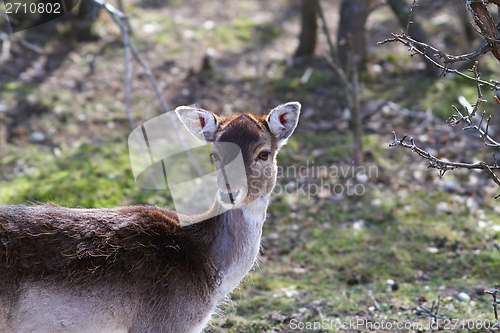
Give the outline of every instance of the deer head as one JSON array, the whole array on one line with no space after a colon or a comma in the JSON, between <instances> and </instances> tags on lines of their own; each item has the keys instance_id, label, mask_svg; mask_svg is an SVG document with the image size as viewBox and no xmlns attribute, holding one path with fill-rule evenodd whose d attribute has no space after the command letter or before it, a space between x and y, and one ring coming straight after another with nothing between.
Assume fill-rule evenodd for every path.
<instances>
[{"instance_id":1,"label":"deer head","mask_svg":"<svg viewBox=\"0 0 500 333\"><path fill-rule=\"evenodd\" d=\"M276 161L276 154L293 132L297 124L301 106L299 102L290 102L274 108L267 116L260 116L249 114L245 114L229 117L220 117L211 112L201 109L183 106L179 107L175 110L180 120L191 134L201 140L212 143L212 159L217 172L218 188L216 199L225 209L234 209L253 202L263 196L268 196L275 186L277 166ZM240 153L244 163L244 171L230 166L232 162Z\"/></svg>"}]
</instances>

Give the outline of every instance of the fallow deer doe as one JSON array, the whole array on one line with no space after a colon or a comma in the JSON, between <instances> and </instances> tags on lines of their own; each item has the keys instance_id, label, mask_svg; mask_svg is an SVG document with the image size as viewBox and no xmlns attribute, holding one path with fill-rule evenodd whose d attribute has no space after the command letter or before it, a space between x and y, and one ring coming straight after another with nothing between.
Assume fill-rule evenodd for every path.
<instances>
[{"instance_id":1,"label":"fallow deer doe","mask_svg":"<svg viewBox=\"0 0 500 333\"><path fill-rule=\"evenodd\" d=\"M177 213L153 206L129 206L110 209L72 209L49 204L0 206L0 332L82 332L201 332L217 306L240 282L253 266L259 251L261 234L270 195L276 182L276 154L296 128L301 106L297 101L277 106L266 116L245 114L229 117L220 117L208 111L186 107L178 107L175 112L190 133L214 144L215 163L224 163L224 151L217 151L217 142L232 142L240 147L245 167L248 192L235 188L227 189L223 181L219 185L211 210L201 216L183 217L182 222L190 219L192 223L180 222ZM213 212L224 211L217 216Z\"/></svg>"}]
</instances>

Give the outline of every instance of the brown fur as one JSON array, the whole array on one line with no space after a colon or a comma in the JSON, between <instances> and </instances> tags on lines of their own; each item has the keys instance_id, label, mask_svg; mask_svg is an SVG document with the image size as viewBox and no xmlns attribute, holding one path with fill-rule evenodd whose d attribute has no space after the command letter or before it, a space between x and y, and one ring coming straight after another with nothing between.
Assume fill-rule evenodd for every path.
<instances>
[{"instance_id":1,"label":"brown fur","mask_svg":"<svg viewBox=\"0 0 500 333\"><path fill-rule=\"evenodd\" d=\"M140 206L121 207L112 209L72 209L51 205L29 206L19 205L15 206L0 206L0 271L6 272L17 283L36 280L42 277L49 280L85 284L108 278L141 279L153 280L155 285L168 283L169 273L172 269L192 272L205 276L208 285L214 270L202 259L207 247L198 234L204 231L203 224L195 224L188 228L181 228L175 213L154 207ZM1 278L0 284L12 282Z\"/></svg>"},{"instance_id":2,"label":"brown fur","mask_svg":"<svg viewBox=\"0 0 500 333\"><path fill-rule=\"evenodd\" d=\"M215 290L216 272L206 254L212 237L210 231L218 221L217 217L181 229L175 213L154 207L140 206L121 207L112 209L72 209L51 205L29 206L17 205L13 206L0 206L0 270L2 274L0 281L0 294L11 299L11 307L15 308L20 287L27 282L40 282L85 293L105 287L110 296L122 297L122 292L113 290L123 290L130 295L132 302L140 302L142 309L133 320L140 333L145 328L154 332L164 332L164 324L174 327L177 314L169 309L169 305L181 301L177 286L191 280L191 285L184 288L193 299L206 300L206 304L199 303L199 313L192 313L193 322L201 320L211 306L209 295Z\"/></svg>"}]
</instances>

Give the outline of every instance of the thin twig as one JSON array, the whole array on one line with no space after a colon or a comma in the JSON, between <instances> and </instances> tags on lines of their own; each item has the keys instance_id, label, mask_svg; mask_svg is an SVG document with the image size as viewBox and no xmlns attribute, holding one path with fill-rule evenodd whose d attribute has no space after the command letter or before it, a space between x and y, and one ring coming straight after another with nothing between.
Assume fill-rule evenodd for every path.
<instances>
[{"instance_id":1,"label":"thin twig","mask_svg":"<svg viewBox=\"0 0 500 333\"><path fill-rule=\"evenodd\" d=\"M409 51L422 55L436 66L442 70L442 75L448 73L452 73L468 79L476 81L475 77L462 73L456 69L450 68L450 64L461 61L469 61L488 52L489 50L489 46L485 45L479 49L471 53L465 55L455 56L449 55L440 51L434 47L433 47L428 44L419 42L413 39L404 33L399 34L391 33L393 37L377 43L382 44L393 42L400 42L409 48ZM500 82L494 81L485 81L481 79L477 80L477 82L490 87L494 91L500 91ZM425 50L430 50L435 53L435 57L444 59L444 65L439 63L426 54Z\"/></svg>"},{"instance_id":2,"label":"thin twig","mask_svg":"<svg viewBox=\"0 0 500 333\"><path fill-rule=\"evenodd\" d=\"M130 60L130 43L129 36L126 25L125 18L123 17L117 17L113 14L112 17L115 22L120 28L122 32L124 46L126 69L126 112L128 120L132 130L134 130L135 126L132 117L131 113L130 96L131 88L132 70Z\"/></svg>"},{"instance_id":3,"label":"thin twig","mask_svg":"<svg viewBox=\"0 0 500 333\"><path fill-rule=\"evenodd\" d=\"M499 291L498 287L498 283L496 286L495 284L495 288L493 291L485 290L483 293L492 295L493 301L492 305L493 305L495 319L496 321L495 325L497 326L498 331L500 331L500 325L498 316L497 305L498 304L497 297Z\"/></svg>"},{"instance_id":4,"label":"thin twig","mask_svg":"<svg viewBox=\"0 0 500 333\"><path fill-rule=\"evenodd\" d=\"M328 45L329 45L330 53L331 56L333 61L334 62L338 64L339 63L337 57L336 58L337 53L334 45L332 41L326 21L322 8L320 1L321 0L316 0L316 4L319 16L322 22L322 24L325 36L326 36Z\"/></svg>"},{"instance_id":5,"label":"thin twig","mask_svg":"<svg viewBox=\"0 0 500 333\"><path fill-rule=\"evenodd\" d=\"M130 44L130 48L135 58L139 63L150 80L155 90L156 94L165 113L167 113L169 117L173 118L176 115L169 113L170 109L164 99L162 95L161 91L153 74L145 63L140 56L138 52L132 44ZM178 123L175 119L171 119L171 123L176 133L176 135L184 151L190 160L197 173L199 177L203 177L204 174L200 166L182 137ZM209 189L206 186L205 182L202 183L207 200L212 200Z\"/></svg>"},{"instance_id":6,"label":"thin twig","mask_svg":"<svg viewBox=\"0 0 500 333\"><path fill-rule=\"evenodd\" d=\"M329 48L330 54L324 54L327 61L339 76L343 84L345 90L345 94L349 108L353 108L353 104L350 97L354 92L355 89L346 74L343 68L339 64L339 62L336 49L332 41L322 7L320 0L316 0L317 7L319 16L322 22L323 30L326 37Z\"/></svg>"},{"instance_id":7,"label":"thin twig","mask_svg":"<svg viewBox=\"0 0 500 333\"><path fill-rule=\"evenodd\" d=\"M325 54L325 57L328 62L341 79L344 92L345 99L348 107L351 112L351 129L353 133L354 140L353 159L356 164L360 164L362 161L362 147L360 109L360 103L359 99L360 95L360 85L359 74L357 70L357 64L355 60L352 64L352 72L350 76L346 73L346 69L342 68L338 59L338 55L330 35L329 31L320 0L316 0L316 2L318 13L322 22L323 29L326 36L329 47L330 53L329 55ZM352 47L351 38L348 38L348 42L351 46L350 50L352 55L351 59L355 59L354 52Z\"/></svg>"},{"instance_id":8,"label":"thin twig","mask_svg":"<svg viewBox=\"0 0 500 333\"><path fill-rule=\"evenodd\" d=\"M134 56L134 57L141 66L148 77L155 90L156 94L165 113L167 113L169 117L175 117L175 115L169 113L170 109L163 98L161 91L152 72L150 70L145 62L143 61L134 45L130 42L129 31L127 27L128 16L111 5L100 0L94 0L96 4L102 7L109 12L113 20L119 27L122 33L124 44L125 58L127 75L126 78L126 111L128 120L132 130L135 128L131 113L130 96L131 88L132 70L130 62L130 51ZM183 149L190 160L199 177L203 177L205 175L202 170L197 161L192 154L189 148L183 139L177 121L172 119L171 123L176 133L176 135ZM207 201L211 203L212 199L209 189L203 181L202 183ZM157 186L156 180L152 179L153 183Z\"/></svg>"},{"instance_id":9,"label":"thin twig","mask_svg":"<svg viewBox=\"0 0 500 333\"><path fill-rule=\"evenodd\" d=\"M408 20L405 32L406 32L407 35L409 35L409 32L410 24L413 23L411 20L413 13L414 8L418 7L417 2L417 0L414 0L409 12L408 16Z\"/></svg>"},{"instance_id":10,"label":"thin twig","mask_svg":"<svg viewBox=\"0 0 500 333\"><path fill-rule=\"evenodd\" d=\"M371 296L372 300L375 306L378 311L382 311L380 306L378 302L372 294Z\"/></svg>"},{"instance_id":11,"label":"thin twig","mask_svg":"<svg viewBox=\"0 0 500 333\"><path fill-rule=\"evenodd\" d=\"M326 37L329 48L330 54L324 54L327 61L339 76L344 86L348 93L345 95L348 96L354 92L354 88L351 82L343 69L339 64L337 53L336 49L332 41L324 14L322 8L320 0L316 0L317 7L319 16L322 22L323 30Z\"/></svg>"},{"instance_id":12,"label":"thin twig","mask_svg":"<svg viewBox=\"0 0 500 333\"><path fill-rule=\"evenodd\" d=\"M412 138L409 139L410 144L405 141L408 136L398 139L395 132L393 131L394 140L389 145L390 147L397 146L401 146L408 149L417 154L421 157L429 161L428 168L434 168L439 170L439 178L441 179L446 172L452 170L459 168L481 170L485 171L500 188L500 181L496 175L494 174L492 170L500 170L500 166L495 164L489 165L482 161L472 164L442 160L438 158L421 148L417 146ZM500 194L495 197L496 198L500 197Z\"/></svg>"},{"instance_id":13,"label":"thin twig","mask_svg":"<svg viewBox=\"0 0 500 333\"><path fill-rule=\"evenodd\" d=\"M489 128L491 120L491 116L487 118L485 130L482 126L486 114L484 111L482 114L481 119L479 124L476 124L473 120L479 110L480 104L486 102L482 97L481 83L480 74L478 70L478 64L477 60L471 70L474 74L474 80L476 81L477 95L478 96L475 104L473 105L471 110L466 110L466 115L463 115L454 105L453 107L456 112L456 114L449 119L449 123L453 126L457 125L463 121L468 125L463 128L463 130L467 130L472 129L477 131L482 139L484 144L489 147L500 147L500 143L494 140L489 134Z\"/></svg>"},{"instance_id":14,"label":"thin twig","mask_svg":"<svg viewBox=\"0 0 500 333\"><path fill-rule=\"evenodd\" d=\"M38 46L27 41L23 39L22 38L19 42L22 46L38 54L42 55L44 54L44 50Z\"/></svg>"},{"instance_id":15,"label":"thin twig","mask_svg":"<svg viewBox=\"0 0 500 333\"><path fill-rule=\"evenodd\" d=\"M324 56L327 61L329 64L335 71L339 76L345 88L348 92L349 93L353 93L354 89L351 82L350 81L347 77L345 72L338 63L334 61L334 58L330 55L325 53Z\"/></svg>"},{"instance_id":16,"label":"thin twig","mask_svg":"<svg viewBox=\"0 0 500 333\"><path fill-rule=\"evenodd\" d=\"M133 44L130 44L130 48L135 58L139 63L150 80L155 90L156 94L165 113L169 112L171 110L170 109L167 104L163 98L162 93L159 87L153 74L148 67L144 61L143 61L138 52Z\"/></svg>"},{"instance_id":17,"label":"thin twig","mask_svg":"<svg viewBox=\"0 0 500 333\"><path fill-rule=\"evenodd\" d=\"M442 319L446 320L449 318L445 316L440 314L439 313L440 296L438 296L438 298L437 302L433 301L430 309L424 306L417 306L415 310L416 310L418 318L419 317L432 318L437 324L438 320L438 319Z\"/></svg>"}]
</instances>

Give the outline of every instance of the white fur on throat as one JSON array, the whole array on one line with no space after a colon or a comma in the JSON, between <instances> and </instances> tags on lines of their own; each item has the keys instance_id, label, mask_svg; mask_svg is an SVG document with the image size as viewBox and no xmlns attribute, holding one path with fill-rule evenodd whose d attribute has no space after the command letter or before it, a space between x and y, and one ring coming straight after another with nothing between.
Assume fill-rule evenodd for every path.
<instances>
[{"instance_id":1,"label":"white fur on throat","mask_svg":"<svg viewBox=\"0 0 500 333\"><path fill-rule=\"evenodd\" d=\"M246 222L250 224L254 229L252 230L259 230L259 238L260 236L262 227L266 217L267 209L269 201L269 195L265 195L260 197L255 201L250 204L243 206L241 209Z\"/></svg>"},{"instance_id":2,"label":"white fur on throat","mask_svg":"<svg viewBox=\"0 0 500 333\"><path fill-rule=\"evenodd\" d=\"M246 238L239 240L244 243L239 245L237 249L239 260L228 267L228 271L222 273L222 278L218 290L221 297L224 297L236 288L242 280L252 268L257 258L260 247L262 229L266 216L269 196L263 196L253 202L240 208L243 216L244 221L234 221L231 223L245 223Z\"/></svg>"}]
</instances>

